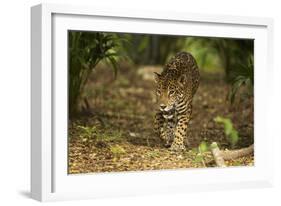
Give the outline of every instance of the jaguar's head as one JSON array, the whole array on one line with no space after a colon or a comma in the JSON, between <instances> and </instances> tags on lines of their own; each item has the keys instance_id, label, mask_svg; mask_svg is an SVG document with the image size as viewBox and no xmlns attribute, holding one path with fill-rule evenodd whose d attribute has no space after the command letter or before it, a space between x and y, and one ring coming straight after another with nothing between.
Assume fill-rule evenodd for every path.
<instances>
[{"instance_id":1,"label":"jaguar's head","mask_svg":"<svg viewBox=\"0 0 281 206\"><path fill-rule=\"evenodd\" d=\"M158 105L160 110L164 112L170 112L175 109L179 102L183 99L184 95L184 81L183 77L177 78L175 78L171 76L165 75L167 76L162 76L161 74L155 73L155 80L157 85L156 88L156 94Z\"/></svg>"}]
</instances>

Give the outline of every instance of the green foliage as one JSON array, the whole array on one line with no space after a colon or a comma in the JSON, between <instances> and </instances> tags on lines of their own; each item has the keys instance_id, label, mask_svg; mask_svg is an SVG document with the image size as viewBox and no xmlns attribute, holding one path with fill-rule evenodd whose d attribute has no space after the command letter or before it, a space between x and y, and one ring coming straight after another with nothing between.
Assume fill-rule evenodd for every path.
<instances>
[{"instance_id":1,"label":"green foliage","mask_svg":"<svg viewBox=\"0 0 281 206\"><path fill-rule=\"evenodd\" d=\"M196 150L196 154L197 153L194 160L192 160L196 163L202 163L204 167L205 165L206 167L204 157L204 152L205 154L208 150L209 152L209 147L207 143L204 140L203 143L202 141Z\"/></svg>"},{"instance_id":2,"label":"green foliage","mask_svg":"<svg viewBox=\"0 0 281 206\"><path fill-rule=\"evenodd\" d=\"M231 90L229 94L229 98L231 103L233 103L237 92L243 85L246 86L246 87L248 91L248 95L251 96L253 95L254 77L254 72L253 55L250 55L247 62L248 63L242 64L235 70L235 76L236 76L233 81Z\"/></svg>"},{"instance_id":3,"label":"green foliage","mask_svg":"<svg viewBox=\"0 0 281 206\"><path fill-rule=\"evenodd\" d=\"M122 147L118 145L113 145L115 146L110 146L110 150L112 154L116 157L120 157L121 155L126 153L125 149Z\"/></svg>"},{"instance_id":4,"label":"green foliage","mask_svg":"<svg viewBox=\"0 0 281 206\"><path fill-rule=\"evenodd\" d=\"M231 82L235 79L240 72L247 63L248 59L253 55L253 40L239 39L216 38L200 37L188 37L186 43L186 49L192 53L195 57L201 69L207 67L208 72L214 71L218 71L218 69L223 68L225 72L225 77L226 81Z\"/></svg>"},{"instance_id":5,"label":"green foliage","mask_svg":"<svg viewBox=\"0 0 281 206\"><path fill-rule=\"evenodd\" d=\"M92 126L94 127L89 127L78 125L77 128L79 128L81 132L80 134L80 138L84 138L88 139L92 138L96 131L96 127Z\"/></svg>"},{"instance_id":6,"label":"green foliage","mask_svg":"<svg viewBox=\"0 0 281 206\"><path fill-rule=\"evenodd\" d=\"M97 141L108 142L117 142L121 140L123 135L122 131L112 130L110 128L104 129L99 128L95 126L90 127L88 126L84 126L78 125L77 128L79 128L80 132L79 130L80 138L82 138L84 140L93 139Z\"/></svg>"},{"instance_id":7,"label":"green foliage","mask_svg":"<svg viewBox=\"0 0 281 206\"><path fill-rule=\"evenodd\" d=\"M103 131L99 131L99 135L97 135L97 140L109 142L114 142L112 141L116 142L120 141L122 139L123 133L121 131L117 130L110 130L110 128L108 128L108 132L104 132L104 129Z\"/></svg>"},{"instance_id":8,"label":"green foliage","mask_svg":"<svg viewBox=\"0 0 281 206\"><path fill-rule=\"evenodd\" d=\"M231 145L231 147L234 147L238 141L239 139L238 131L235 129L233 125L231 120L228 118L224 118L219 116L214 119L215 122L223 125L224 126L224 130L225 134L229 141Z\"/></svg>"},{"instance_id":9,"label":"green foliage","mask_svg":"<svg viewBox=\"0 0 281 206\"><path fill-rule=\"evenodd\" d=\"M200 153L204 153L204 152L208 151L208 144L207 143L203 141L203 143L202 141L198 147L198 149Z\"/></svg>"},{"instance_id":10,"label":"green foliage","mask_svg":"<svg viewBox=\"0 0 281 206\"><path fill-rule=\"evenodd\" d=\"M201 153L197 153L195 159L192 161L195 163L200 163L205 160L204 159L204 158L202 154Z\"/></svg>"},{"instance_id":11,"label":"green foliage","mask_svg":"<svg viewBox=\"0 0 281 206\"><path fill-rule=\"evenodd\" d=\"M218 52L217 46L218 42L217 38L188 37L186 41L186 50L192 53L194 56L197 62L200 69L210 73L216 72L220 71L223 67L221 64L221 59Z\"/></svg>"},{"instance_id":12,"label":"green foliage","mask_svg":"<svg viewBox=\"0 0 281 206\"><path fill-rule=\"evenodd\" d=\"M147 156L153 158L157 158L161 157L161 155L159 151L154 151L156 150L152 151L151 151L147 153Z\"/></svg>"},{"instance_id":13,"label":"green foliage","mask_svg":"<svg viewBox=\"0 0 281 206\"><path fill-rule=\"evenodd\" d=\"M119 40L117 36L112 34L108 34L97 32L89 32L71 31L68 33L69 51L69 112L70 116L74 115L78 109L78 103L81 97L83 90L92 71L98 63L102 60L104 60L111 64L114 69L115 75L117 71L117 64L116 60L117 54L116 49L119 45Z\"/></svg>"}]
</instances>

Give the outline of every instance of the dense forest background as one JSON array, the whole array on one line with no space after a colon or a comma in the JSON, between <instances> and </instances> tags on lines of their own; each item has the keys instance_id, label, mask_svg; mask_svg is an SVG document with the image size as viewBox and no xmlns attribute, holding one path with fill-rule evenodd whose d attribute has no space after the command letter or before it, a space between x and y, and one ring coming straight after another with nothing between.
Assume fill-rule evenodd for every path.
<instances>
[{"instance_id":1,"label":"dense forest background","mask_svg":"<svg viewBox=\"0 0 281 206\"><path fill-rule=\"evenodd\" d=\"M211 153L211 143L216 142L221 149L240 149L253 144L253 128L254 64L253 60L254 48L254 41L247 39L237 39L198 37L172 36L157 35L70 31L68 35L69 51L69 172L74 173L158 169L162 169L215 166L214 159ZM165 149L160 140L153 133L153 116L155 112L155 84L153 80L153 72L160 72L164 64L179 51L189 51L195 58L200 69L201 81L198 91L194 98L194 106L193 119L190 124L190 136L192 148L181 154L174 154ZM253 165L253 154L239 158L227 161L227 165Z\"/></svg>"}]
</instances>

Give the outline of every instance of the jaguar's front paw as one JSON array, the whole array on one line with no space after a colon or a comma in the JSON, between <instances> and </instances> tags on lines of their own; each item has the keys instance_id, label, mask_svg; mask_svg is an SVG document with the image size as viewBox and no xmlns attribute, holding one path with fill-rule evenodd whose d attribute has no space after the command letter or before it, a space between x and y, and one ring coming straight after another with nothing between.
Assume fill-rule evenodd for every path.
<instances>
[{"instance_id":1,"label":"jaguar's front paw","mask_svg":"<svg viewBox=\"0 0 281 206\"><path fill-rule=\"evenodd\" d=\"M178 152L183 151L186 149L184 145L183 144L179 144L173 143L169 149L169 150Z\"/></svg>"}]
</instances>

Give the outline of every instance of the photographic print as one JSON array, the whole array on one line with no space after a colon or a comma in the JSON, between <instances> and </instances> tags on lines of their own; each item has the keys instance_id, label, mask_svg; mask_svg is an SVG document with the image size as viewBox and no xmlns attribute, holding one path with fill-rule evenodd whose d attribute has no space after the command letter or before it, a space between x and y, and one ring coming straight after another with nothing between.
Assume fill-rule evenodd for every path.
<instances>
[{"instance_id":1,"label":"photographic print","mask_svg":"<svg viewBox=\"0 0 281 206\"><path fill-rule=\"evenodd\" d=\"M249 166L254 166L254 39L244 39L144 34L80 31L68 30L68 37L68 174L135 171L220 167Z\"/></svg>"}]
</instances>

